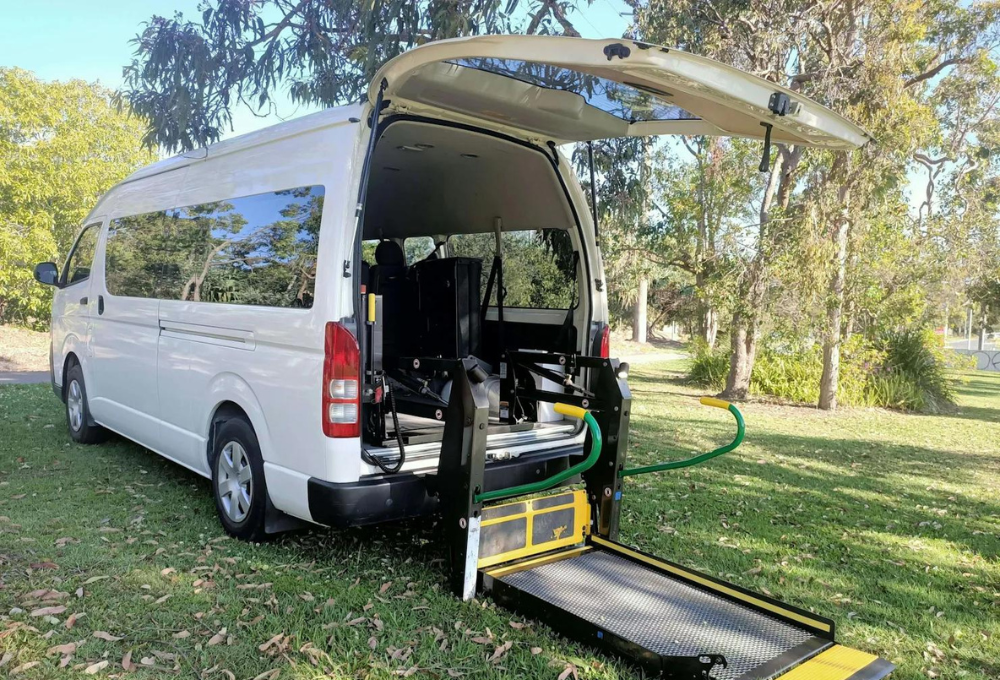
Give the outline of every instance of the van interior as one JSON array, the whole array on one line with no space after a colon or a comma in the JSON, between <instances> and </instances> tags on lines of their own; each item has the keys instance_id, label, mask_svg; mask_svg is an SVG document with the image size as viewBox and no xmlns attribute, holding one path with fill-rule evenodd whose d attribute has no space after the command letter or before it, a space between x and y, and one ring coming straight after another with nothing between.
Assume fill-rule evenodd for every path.
<instances>
[{"instance_id":1,"label":"van interior","mask_svg":"<svg viewBox=\"0 0 1000 680\"><path fill-rule=\"evenodd\" d=\"M589 299L581 299L583 267L578 221L566 190L553 167L552 155L503 137L460 127L406 119L388 124L374 150L364 212L362 282L379 301L377 332L367 333L366 364L381 367L389 396L378 395L363 407L365 458L384 467L398 461L401 447L408 459L437 457L451 385L448 372L412 364L415 357L453 359L476 357L486 379L490 400L489 447L495 451L544 439L561 439L575 432L578 426L553 411L551 402L519 400L509 404L500 388L509 366L519 383L532 380L536 389L557 392L574 389L563 365L535 365L530 371L501 360L511 350L565 353L581 352L589 323Z\"/></svg>"}]
</instances>

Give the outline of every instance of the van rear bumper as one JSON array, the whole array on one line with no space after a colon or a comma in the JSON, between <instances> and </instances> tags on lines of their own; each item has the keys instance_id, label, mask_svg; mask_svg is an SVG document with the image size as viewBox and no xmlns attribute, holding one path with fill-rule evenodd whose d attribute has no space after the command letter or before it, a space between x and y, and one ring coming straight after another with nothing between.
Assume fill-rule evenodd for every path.
<instances>
[{"instance_id":1,"label":"van rear bumper","mask_svg":"<svg viewBox=\"0 0 1000 680\"><path fill-rule=\"evenodd\" d=\"M339 528L365 525L426 515L436 511L439 499L429 491L428 482L433 480L433 475L419 475L410 473L367 477L354 483L335 483L313 478L308 479L308 506L313 522ZM570 457L582 455L582 445L571 445L534 454L523 454L515 459L487 464L485 470L484 485L486 491L514 486L551 476L568 468L571 464ZM573 483L579 479L572 478L565 483Z\"/></svg>"}]
</instances>

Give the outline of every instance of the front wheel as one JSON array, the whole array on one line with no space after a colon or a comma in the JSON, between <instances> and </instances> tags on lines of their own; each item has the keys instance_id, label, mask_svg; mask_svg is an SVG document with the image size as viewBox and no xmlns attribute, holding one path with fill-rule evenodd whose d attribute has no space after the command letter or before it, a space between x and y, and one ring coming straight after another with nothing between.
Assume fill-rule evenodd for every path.
<instances>
[{"instance_id":1,"label":"front wheel","mask_svg":"<svg viewBox=\"0 0 1000 680\"><path fill-rule=\"evenodd\" d=\"M266 537L264 526L266 499L266 488L261 454L256 436L250 424L241 418L233 418L221 424L217 430L213 452L212 471L213 492L220 521L227 533L237 538L250 541L260 541Z\"/></svg>"},{"instance_id":2,"label":"front wheel","mask_svg":"<svg viewBox=\"0 0 1000 680\"><path fill-rule=\"evenodd\" d=\"M66 373L66 394L65 405L68 428L72 439L78 443L89 444L95 444L105 440L108 432L102 427L93 422L90 413L82 370L79 364L74 364Z\"/></svg>"}]
</instances>

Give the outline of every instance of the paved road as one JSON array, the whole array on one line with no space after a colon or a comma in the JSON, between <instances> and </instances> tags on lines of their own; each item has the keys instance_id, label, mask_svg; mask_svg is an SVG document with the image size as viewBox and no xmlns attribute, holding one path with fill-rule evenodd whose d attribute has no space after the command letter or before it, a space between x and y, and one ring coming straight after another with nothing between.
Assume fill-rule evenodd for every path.
<instances>
[{"instance_id":1,"label":"paved road","mask_svg":"<svg viewBox=\"0 0 1000 680\"><path fill-rule=\"evenodd\" d=\"M17 384L28 384L49 383L49 371L20 371L18 372L0 372L0 385Z\"/></svg>"}]
</instances>

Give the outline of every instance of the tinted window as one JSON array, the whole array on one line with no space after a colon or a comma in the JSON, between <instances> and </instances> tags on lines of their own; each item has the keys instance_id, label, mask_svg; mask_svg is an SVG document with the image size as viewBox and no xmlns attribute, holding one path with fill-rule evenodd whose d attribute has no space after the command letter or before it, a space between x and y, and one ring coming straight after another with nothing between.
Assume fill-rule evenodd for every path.
<instances>
[{"instance_id":1,"label":"tinted window","mask_svg":"<svg viewBox=\"0 0 1000 680\"><path fill-rule=\"evenodd\" d=\"M567 309L573 304L576 289L575 260L572 244L568 232L558 229L503 232L503 274L506 293L505 306L513 307ZM491 233L451 235L448 240L450 256L476 257L483 259L482 293L484 297L495 250L495 236ZM488 304L496 305L496 284Z\"/></svg>"},{"instance_id":2,"label":"tinted window","mask_svg":"<svg viewBox=\"0 0 1000 680\"><path fill-rule=\"evenodd\" d=\"M75 245L67 261L64 273L64 285L70 285L87 279L90 275L100 230L100 224L96 223L86 226L79 236Z\"/></svg>"},{"instance_id":3,"label":"tinted window","mask_svg":"<svg viewBox=\"0 0 1000 680\"><path fill-rule=\"evenodd\" d=\"M408 238L404 240L404 250L407 265L411 265L427 258L435 249L435 243L432 237L426 236Z\"/></svg>"},{"instance_id":4,"label":"tinted window","mask_svg":"<svg viewBox=\"0 0 1000 680\"><path fill-rule=\"evenodd\" d=\"M471 58L451 62L455 65L487 72L514 79L543 88L567 91L581 96L589 105L627 121L685 120L698 119L694 115L669 102L670 93L655 90L636 84L625 84L566 68L542 63L493 58Z\"/></svg>"},{"instance_id":5,"label":"tinted window","mask_svg":"<svg viewBox=\"0 0 1000 680\"><path fill-rule=\"evenodd\" d=\"M313 301L319 233L324 191L322 186L310 186L172 209L112 220L106 250L107 287L111 295L280 307L311 307Z\"/></svg>"}]
</instances>

